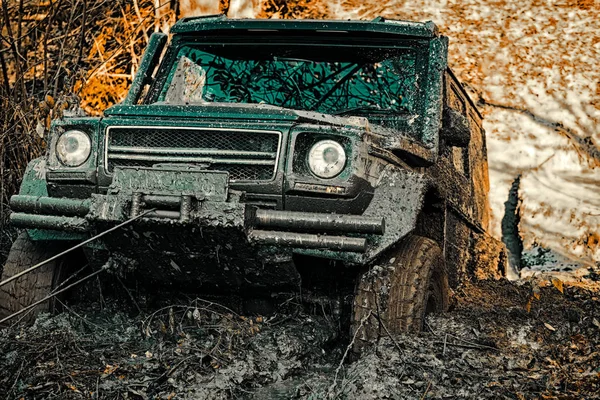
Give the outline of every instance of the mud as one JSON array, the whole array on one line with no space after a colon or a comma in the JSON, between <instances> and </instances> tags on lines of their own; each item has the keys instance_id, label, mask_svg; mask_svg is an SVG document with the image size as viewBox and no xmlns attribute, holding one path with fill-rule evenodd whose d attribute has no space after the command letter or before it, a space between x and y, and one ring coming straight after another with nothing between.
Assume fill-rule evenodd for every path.
<instances>
[{"instance_id":1,"label":"mud","mask_svg":"<svg viewBox=\"0 0 600 400\"><path fill-rule=\"evenodd\" d=\"M598 292L575 285L556 286L544 280L518 284L505 281L484 281L460 285L453 294L451 310L447 314L428 317L424 332L418 335L385 336L359 358L350 351L352 339L341 333L335 318L325 315L309 315L292 306L271 316L240 316L227 308L208 301L163 299L163 305L138 311L131 305L115 300L107 305L102 301L72 306L56 316L43 315L30 327L16 325L0 331L0 392L2 398L71 399L159 399L302 398L306 399L335 398L361 399L368 398L410 399L469 398L519 399L528 398L598 398L600 363L600 310Z\"/></svg>"},{"instance_id":2,"label":"mud","mask_svg":"<svg viewBox=\"0 0 600 400\"><path fill-rule=\"evenodd\" d=\"M0 273L2 272L3 266L8 256L9 251L12 244L16 239L18 235L18 231L7 224L3 225L2 222L4 221L0 221Z\"/></svg>"}]
</instances>

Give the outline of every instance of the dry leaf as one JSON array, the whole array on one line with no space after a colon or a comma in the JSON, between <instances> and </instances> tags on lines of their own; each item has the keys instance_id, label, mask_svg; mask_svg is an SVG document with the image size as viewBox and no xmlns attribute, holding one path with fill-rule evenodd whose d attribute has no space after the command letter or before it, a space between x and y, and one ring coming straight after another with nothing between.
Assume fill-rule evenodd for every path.
<instances>
[{"instance_id":1,"label":"dry leaf","mask_svg":"<svg viewBox=\"0 0 600 400\"><path fill-rule=\"evenodd\" d=\"M559 279L556 278L552 278L551 282L557 290L564 294L563 282Z\"/></svg>"},{"instance_id":2,"label":"dry leaf","mask_svg":"<svg viewBox=\"0 0 600 400\"><path fill-rule=\"evenodd\" d=\"M544 323L544 326L549 330L554 332L555 331L557 330L554 327L547 323Z\"/></svg>"},{"instance_id":3,"label":"dry leaf","mask_svg":"<svg viewBox=\"0 0 600 400\"><path fill-rule=\"evenodd\" d=\"M532 302L532 298L530 298L527 303L525 308L528 314L531 310Z\"/></svg>"},{"instance_id":4,"label":"dry leaf","mask_svg":"<svg viewBox=\"0 0 600 400\"><path fill-rule=\"evenodd\" d=\"M42 138L44 137L45 129L44 125L38 120L37 123L35 130L37 134L40 138Z\"/></svg>"},{"instance_id":5,"label":"dry leaf","mask_svg":"<svg viewBox=\"0 0 600 400\"><path fill-rule=\"evenodd\" d=\"M593 318L592 323L595 326L600 329L600 322L595 318Z\"/></svg>"},{"instance_id":6,"label":"dry leaf","mask_svg":"<svg viewBox=\"0 0 600 400\"><path fill-rule=\"evenodd\" d=\"M200 311L196 308L195 308L192 314L194 320L196 321L200 321L201 319L201 315Z\"/></svg>"},{"instance_id":7,"label":"dry leaf","mask_svg":"<svg viewBox=\"0 0 600 400\"><path fill-rule=\"evenodd\" d=\"M113 365L107 364L104 371L103 372L101 377L104 378L114 373L119 367L118 365Z\"/></svg>"},{"instance_id":8,"label":"dry leaf","mask_svg":"<svg viewBox=\"0 0 600 400\"><path fill-rule=\"evenodd\" d=\"M71 390L75 392L80 393L80 392L76 387L75 385L71 384L67 384L66 386Z\"/></svg>"}]
</instances>

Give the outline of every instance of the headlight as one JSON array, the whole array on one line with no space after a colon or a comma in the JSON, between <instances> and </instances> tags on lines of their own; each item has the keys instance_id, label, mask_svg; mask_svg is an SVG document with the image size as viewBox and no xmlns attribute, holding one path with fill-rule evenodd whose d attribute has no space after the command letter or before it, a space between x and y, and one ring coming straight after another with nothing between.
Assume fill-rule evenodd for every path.
<instances>
[{"instance_id":1,"label":"headlight","mask_svg":"<svg viewBox=\"0 0 600 400\"><path fill-rule=\"evenodd\" d=\"M82 165L89 157L91 150L91 142L88 135L81 131L72 130L66 132L59 137L55 147L58 160L64 165L70 167L76 167Z\"/></svg>"},{"instance_id":2,"label":"headlight","mask_svg":"<svg viewBox=\"0 0 600 400\"><path fill-rule=\"evenodd\" d=\"M333 178L341 173L346 163L346 155L344 149L338 142L331 140L324 140L318 142L311 147L308 156L308 165L313 174L321 178Z\"/></svg>"}]
</instances>

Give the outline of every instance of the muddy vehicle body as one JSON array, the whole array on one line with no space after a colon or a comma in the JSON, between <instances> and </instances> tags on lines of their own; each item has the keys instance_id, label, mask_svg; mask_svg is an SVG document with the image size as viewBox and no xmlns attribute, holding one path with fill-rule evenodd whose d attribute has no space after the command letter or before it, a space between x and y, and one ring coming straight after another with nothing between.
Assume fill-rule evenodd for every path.
<instances>
[{"instance_id":1,"label":"muddy vehicle body","mask_svg":"<svg viewBox=\"0 0 600 400\"><path fill-rule=\"evenodd\" d=\"M287 293L299 293L306 302L333 301L336 307L351 304L354 327L363 326L368 337L386 320L390 330L419 329L423 313L446 308L448 290L484 260L492 271L502 265L502 248L484 233L490 217L487 202L488 181L485 138L479 113L447 65L447 39L439 34L434 24L377 19L373 21L313 21L231 20L216 16L183 19L173 26L170 36L154 33L125 101L107 110L102 118L65 118L53 124L46 157L30 162L19 194L12 198L11 223L27 230L15 244L4 272L4 279L46 257L51 250L79 242L137 216L137 220L85 246L86 258L97 269L111 259L123 273L165 289L271 298ZM25 276L0 289L4 308L14 310L41 296ZM41 268L48 289L57 282L58 261Z\"/></svg>"}]
</instances>

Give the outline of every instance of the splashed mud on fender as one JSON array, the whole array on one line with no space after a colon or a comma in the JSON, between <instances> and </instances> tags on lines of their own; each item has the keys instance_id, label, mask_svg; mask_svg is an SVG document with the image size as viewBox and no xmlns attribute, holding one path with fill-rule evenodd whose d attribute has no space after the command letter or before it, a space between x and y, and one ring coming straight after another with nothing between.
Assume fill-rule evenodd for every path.
<instances>
[{"instance_id":1,"label":"splashed mud on fender","mask_svg":"<svg viewBox=\"0 0 600 400\"><path fill-rule=\"evenodd\" d=\"M40 180L45 180L46 178L46 161L45 159L41 159L36 163L32 163L32 168L35 173L36 178Z\"/></svg>"},{"instance_id":2,"label":"splashed mud on fender","mask_svg":"<svg viewBox=\"0 0 600 400\"><path fill-rule=\"evenodd\" d=\"M363 216L379 216L386 215L386 230L385 235L373 238L375 245L364 256L363 263L365 264L371 261L388 248L408 234L415 228L418 215L422 207L423 198L428 185L428 178L418 173L390 165L384 169L375 186L375 195Z\"/></svg>"}]
</instances>

